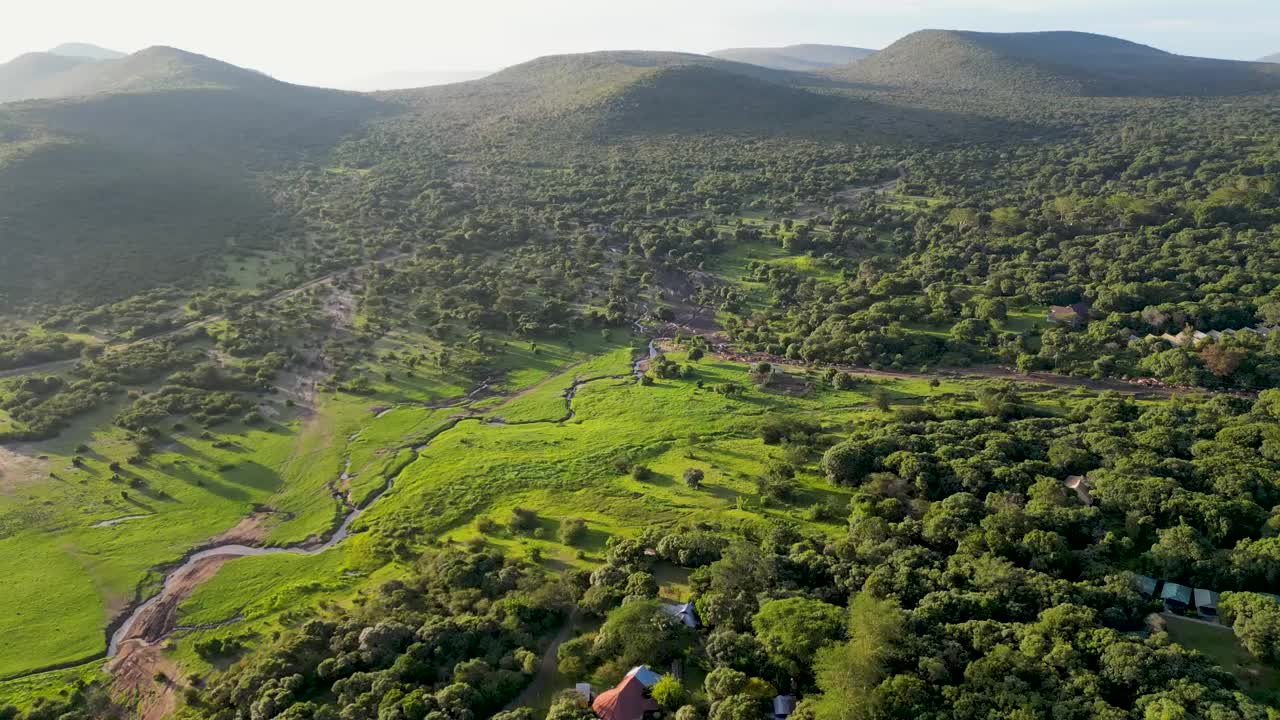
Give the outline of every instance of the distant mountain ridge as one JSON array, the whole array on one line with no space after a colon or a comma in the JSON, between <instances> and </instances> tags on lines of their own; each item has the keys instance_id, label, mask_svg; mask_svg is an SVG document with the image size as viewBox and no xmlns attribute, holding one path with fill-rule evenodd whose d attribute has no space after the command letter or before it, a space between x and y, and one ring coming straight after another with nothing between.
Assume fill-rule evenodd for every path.
<instances>
[{"instance_id":1,"label":"distant mountain ridge","mask_svg":"<svg viewBox=\"0 0 1280 720\"><path fill-rule=\"evenodd\" d=\"M133 54L113 59L99 60L86 57L49 53L30 53L0 67L0 102L87 96L101 93L142 92L166 89L189 89L201 87L243 88L274 81L259 73L204 56L165 46L155 46Z\"/></svg>"},{"instance_id":2,"label":"distant mountain ridge","mask_svg":"<svg viewBox=\"0 0 1280 720\"><path fill-rule=\"evenodd\" d=\"M1180 56L1136 43L1107 36L1076 32L996 33L946 30L925 30L908 35L887 48L845 68L827 71L833 78L870 85L965 92L977 91L1075 96L1223 96L1280 90L1280 69L1264 64Z\"/></svg>"},{"instance_id":3,"label":"distant mountain ridge","mask_svg":"<svg viewBox=\"0 0 1280 720\"><path fill-rule=\"evenodd\" d=\"M114 298L125 287L143 288L200 277L234 237L240 243L263 242L275 220L272 196L259 178L304 158L321 157L385 107L376 100L360 94L291 85L247 69L172 48L156 47L116 60L99 61L36 53L0 67L0 72L43 68L38 89L50 97L0 105L0 252L0 294L10 298Z\"/></svg>"},{"instance_id":4,"label":"distant mountain ridge","mask_svg":"<svg viewBox=\"0 0 1280 720\"><path fill-rule=\"evenodd\" d=\"M1258 62L1273 63L1280 63L1280 53L1275 53L1262 58Z\"/></svg>"},{"instance_id":5,"label":"distant mountain ridge","mask_svg":"<svg viewBox=\"0 0 1280 720\"><path fill-rule=\"evenodd\" d=\"M781 47L764 47L730 48L707 53L711 57L781 70L801 72L812 72L847 65L873 54L875 50L857 47L819 44L798 44Z\"/></svg>"},{"instance_id":6,"label":"distant mountain ridge","mask_svg":"<svg viewBox=\"0 0 1280 720\"><path fill-rule=\"evenodd\" d=\"M110 60L123 58L128 54L86 43L76 43L63 43L47 52L54 55L102 60Z\"/></svg>"},{"instance_id":7,"label":"distant mountain ridge","mask_svg":"<svg viewBox=\"0 0 1280 720\"><path fill-rule=\"evenodd\" d=\"M581 54L547 56L513 66L479 80L435 87L379 93L375 96L410 107L432 121L455 125L464 124L477 131L541 133L563 139L573 137L605 139L637 132L669 132L784 128L832 104L835 100L801 88L802 75L690 53L635 51L607 51Z\"/></svg>"}]
</instances>

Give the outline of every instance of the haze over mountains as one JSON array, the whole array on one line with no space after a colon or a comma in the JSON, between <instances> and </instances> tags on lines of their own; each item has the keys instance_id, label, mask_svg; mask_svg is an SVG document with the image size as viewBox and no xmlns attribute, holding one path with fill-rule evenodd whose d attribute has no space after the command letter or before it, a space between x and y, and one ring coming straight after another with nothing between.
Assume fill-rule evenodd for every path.
<instances>
[{"instance_id":1,"label":"haze over mountains","mask_svg":"<svg viewBox=\"0 0 1280 720\"><path fill-rule=\"evenodd\" d=\"M1262 62L1275 63L1280 63L1280 53L1276 53L1262 58L1258 61Z\"/></svg>"},{"instance_id":2,"label":"haze over mountains","mask_svg":"<svg viewBox=\"0 0 1280 720\"><path fill-rule=\"evenodd\" d=\"M439 70L441 71L422 70L380 73L337 83L338 88L366 92L371 92L409 88L429 87L481 79L491 74L491 71Z\"/></svg>"},{"instance_id":3,"label":"haze over mountains","mask_svg":"<svg viewBox=\"0 0 1280 720\"><path fill-rule=\"evenodd\" d=\"M847 65L872 54L876 51L864 48L836 45L810 44L800 44L780 47L732 48L710 52L710 56L727 60L752 64L781 70L809 72Z\"/></svg>"},{"instance_id":4,"label":"haze over mountains","mask_svg":"<svg viewBox=\"0 0 1280 720\"><path fill-rule=\"evenodd\" d=\"M261 82L266 76L207 57L168 47L157 46L113 59L97 59L60 53L28 53L0 67L0 101L86 96L101 93L145 92L167 89L187 89L197 87L232 87Z\"/></svg>"},{"instance_id":5,"label":"haze over mountains","mask_svg":"<svg viewBox=\"0 0 1280 720\"><path fill-rule=\"evenodd\" d=\"M64 43L48 51L50 54L99 60L109 60L123 58L128 54L87 43Z\"/></svg>"}]
</instances>

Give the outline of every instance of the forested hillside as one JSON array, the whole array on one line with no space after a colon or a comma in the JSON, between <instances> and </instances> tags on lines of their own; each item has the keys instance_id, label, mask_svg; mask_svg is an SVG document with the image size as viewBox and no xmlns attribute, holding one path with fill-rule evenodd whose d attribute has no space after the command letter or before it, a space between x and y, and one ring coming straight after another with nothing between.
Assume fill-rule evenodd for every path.
<instances>
[{"instance_id":1,"label":"forested hillside","mask_svg":"<svg viewBox=\"0 0 1280 720\"><path fill-rule=\"evenodd\" d=\"M163 49L93 64L95 95L0 105L0 575L0 719L361 720L590 720L631 704L675 720L807 720L956 719L1273 720L1280 717L1280 92L1264 64L1189 59L1112 38L1075 33L1009 34L923 31L857 63L818 75L682 53L609 52L543 57L472 82L364 95L298 87L205 58Z\"/></svg>"},{"instance_id":2,"label":"forested hillside","mask_svg":"<svg viewBox=\"0 0 1280 720\"><path fill-rule=\"evenodd\" d=\"M848 67L829 71L835 77L856 83L960 92L974 91L1082 96L1227 96L1280 90L1280 70L1261 64L1180 56L1110 37L1075 32L1013 33L1004 34L960 31L928 30L914 33L866 59Z\"/></svg>"},{"instance_id":3,"label":"forested hillside","mask_svg":"<svg viewBox=\"0 0 1280 720\"><path fill-rule=\"evenodd\" d=\"M383 108L375 101L358 95L287 85L253 72L178 51L153 48L122 60L91 63L93 73L76 77L75 88L96 94L74 99L6 104L0 108L0 216L9 262L0 267L0 295L12 302L120 299L147 287L202 279L232 247L276 248L287 229L288 209L275 203L272 172L321 155Z\"/></svg>"}]
</instances>

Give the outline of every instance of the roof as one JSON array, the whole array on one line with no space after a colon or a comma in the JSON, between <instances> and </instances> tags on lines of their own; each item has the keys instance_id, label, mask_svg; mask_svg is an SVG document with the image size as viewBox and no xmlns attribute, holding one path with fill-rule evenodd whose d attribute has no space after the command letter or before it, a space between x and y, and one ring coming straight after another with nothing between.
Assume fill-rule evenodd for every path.
<instances>
[{"instance_id":1,"label":"roof","mask_svg":"<svg viewBox=\"0 0 1280 720\"><path fill-rule=\"evenodd\" d=\"M1135 575L1133 581L1134 587L1143 594L1149 596L1154 595L1158 584L1157 580L1148 576L1140 575Z\"/></svg>"},{"instance_id":2,"label":"roof","mask_svg":"<svg viewBox=\"0 0 1280 720\"><path fill-rule=\"evenodd\" d=\"M673 617L679 620L688 627L692 628L696 628L700 626L700 620L692 601L682 604L665 604L662 606L665 611Z\"/></svg>"},{"instance_id":3,"label":"roof","mask_svg":"<svg viewBox=\"0 0 1280 720\"><path fill-rule=\"evenodd\" d=\"M773 698L773 713L775 717L787 717L795 711L796 703L796 697L788 695L779 695Z\"/></svg>"},{"instance_id":4,"label":"roof","mask_svg":"<svg viewBox=\"0 0 1280 720\"><path fill-rule=\"evenodd\" d=\"M1161 593L1161 599L1177 602L1184 604L1190 604L1191 600L1191 588L1171 582L1166 582Z\"/></svg>"},{"instance_id":5,"label":"roof","mask_svg":"<svg viewBox=\"0 0 1280 720\"><path fill-rule=\"evenodd\" d=\"M1070 305L1061 306L1053 305L1049 306L1048 315L1050 320L1082 321L1087 318L1090 308L1090 303L1081 301Z\"/></svg>"},{"instance_id":6,"label":"roof","mask_svg":"<svg viewBox=\"0 0 1280 720\"><path fill-rule=\"evenodd\" d=\"M660 675L646 665L642 665L631 669L627 674L627 678L634 677L641 682L646 689L654 686L660 680Z\"/></svg>"},{"instance_id":7,"label":"roof","mask_svg":"<svg viewBox=\"0 0 1280 720\"><path fill-rule=\"evenodd\" d=\"M1086 476L1074 475L1066 478L1064 482L1065 487L1074 491L1081 502L1086 505L1092 505L1093 501L1090 493L1089 482Z\"/></svg>"},{"instance_id":8,"label":"roof","mask_svg":"<svg viewBox=\"0 0 1280 720\"><path fill-rule=\"evenodd\" d=\"M657 703L645 695L646 687L636 676L637 668L631 672L616 686L599 694L592 704L593 711L603 720L643 720L646 712L655 712L660 709Z\"/></svg>"},{"instance_id":9,"label":"roof","mask_svg":"<svg viewBox=\"0 0 1280 720\"><path fill-rule=\"evenodd\" d=\"M1211 608L1216 607L1219 597L1219 593L1205 589L1196 588L1194 591L1195 605L1198 607L1207 607Z\"/></svg>"}]
</instances>

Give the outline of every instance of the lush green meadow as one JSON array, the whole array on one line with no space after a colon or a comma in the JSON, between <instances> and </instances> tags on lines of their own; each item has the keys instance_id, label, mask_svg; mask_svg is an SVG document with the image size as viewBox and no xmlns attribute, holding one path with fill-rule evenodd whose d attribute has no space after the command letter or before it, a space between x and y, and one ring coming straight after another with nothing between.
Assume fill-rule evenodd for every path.
<instances>
[{"instance_id":1,"label":"lush green meadow","mask_svg":"<svg viewBox=\"0 0 1280 720\"><path fill-rule=\"evenodd\" d=\"M266 422L252 426L233 423L206 430L182 419L166 421L153 453L143 460L134 459L135 445L110 419L127 403L125 398L82 417L56 439L5 448L0 483L0 567L14 591L0 594L0 631L25 651L0 658L0 678L94 657L104 652L106 624L133 601L156 591L164 567L229 530L237 540L278 546L305 542L327 534L346 511L333 499L333 489L345 491L353 504L364 504L413 458L412 448L452 423L451 416L466 409L431 405L451 405L469 390L461 376L437 368L408 375L391 361L377 361L359 369L372 388L358 395L333 388L317 390L309 406L295 404L289 392L257 398ZM592 373L630 362L632 342L610 343L597 332L534 346L525 341L503 341L495 351L496 392L541 383L564 368L578 365ZM222 571L228 579L194 602L235 605L264 587L283 593L271 570L260 583L235 581L239 562ZM242 561L246 567L279 565L297 569L299 578L324 577L324 567L334 567L336 552L315 558L276 556ZM4 686L0 696L25 693L29 684ZM341 580L329 590L351 588L355 575ZM409 336L391 340L404 345L414 339Z\"/></svg>"}]
</instances>

